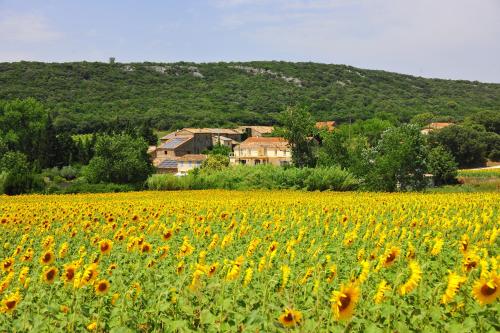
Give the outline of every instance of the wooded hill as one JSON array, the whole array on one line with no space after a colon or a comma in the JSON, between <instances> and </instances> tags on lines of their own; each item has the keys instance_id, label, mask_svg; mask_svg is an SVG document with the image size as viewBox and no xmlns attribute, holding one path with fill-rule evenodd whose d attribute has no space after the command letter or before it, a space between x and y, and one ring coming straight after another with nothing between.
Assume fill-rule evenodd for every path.
<instances>
[{"instance_id":1,"label":"wooded hill","mask_svg":"<svg viewBox=\"0 0 500 333\"><path fill-rule=\"evenodd\" d=\"M298 104L306 105L317 120L335 120L339 122L376 117L398 121L407 121L416 114L427 112L457 120L481 110L500 111L500 84L489 84L477 82L430 79L381 71L360 69L348 66L311 63L271 62L217 63L113 63L82 62L68 63L17 62L13 63L0 63L0 99L7 100L32 97L40 101L52 112L57 129L77 133L91 132L114 125L133 124L146 121L158 129L171 129L189 126L230 126L236 124L271 124L276 122L277 116L286 106Z\"/></svg>"}]
</instances>

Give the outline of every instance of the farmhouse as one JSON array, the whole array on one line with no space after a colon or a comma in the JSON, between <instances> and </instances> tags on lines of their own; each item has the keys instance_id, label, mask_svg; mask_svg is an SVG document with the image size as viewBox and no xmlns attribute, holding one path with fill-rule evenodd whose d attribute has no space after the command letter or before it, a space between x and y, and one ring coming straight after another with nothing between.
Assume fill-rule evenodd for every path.
<instances>
[{"instance_id":1,"label":"farmhouse","mask_svg":"<svg viewBox=\"0 0 500 333\"><path fill-rule=\"evenodd\" d=\"M230 164L237 164L254 165L263 164L270 164L278 166L283 166L291 163L291 151L288 143L284 138L276 137L250 137L235 147L233 152L230 156Z\"/></svg>"}]
</instances>

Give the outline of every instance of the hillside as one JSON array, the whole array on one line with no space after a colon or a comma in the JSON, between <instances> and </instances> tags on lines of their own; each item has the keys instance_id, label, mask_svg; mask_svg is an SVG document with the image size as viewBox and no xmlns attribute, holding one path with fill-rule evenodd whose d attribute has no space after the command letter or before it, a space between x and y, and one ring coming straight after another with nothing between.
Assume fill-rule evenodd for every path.
<instances>
[{"instance_id":1,"label":"hillside","mask_svg":"<svg viewBox=\"0 0 500 333\"><path fill-rule=\"evenodd\" d=\"M225 63L205 63L201 64L185 63L147 63L115 64L82 62L66 63L19 62L15 63L0 63L0 99L9 99L33 97L41 101L54 112L57 127L83 133L92 131L113 121L126 122L151 121L157 129L179 128L185 126L227 126L237 123L269 124L276 121L276 116L285 106L300 103L308 105L317 119L333 119L341 122L350 119L364 119L378 115L382 117L394 116L404 121L419 113L429 112L458 119L481 110L491 110L500 111L500 84L488 84L476 82L429 79L381 71L359 69L350 66L307 63L269 62Z\"/></svg>"}]
</instances>

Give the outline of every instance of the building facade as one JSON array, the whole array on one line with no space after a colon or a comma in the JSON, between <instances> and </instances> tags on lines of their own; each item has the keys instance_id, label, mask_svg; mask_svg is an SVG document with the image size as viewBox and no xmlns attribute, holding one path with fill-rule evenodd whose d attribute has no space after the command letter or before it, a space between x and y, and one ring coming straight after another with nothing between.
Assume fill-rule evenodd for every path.
<instances>
[{"instance_id":1,"label":"building facade","mask_svg":"<svg viewBox=\"0 0 500 333\"><path fill-rule=\"evenodd\" d=\"M251 137L248 138L240 144L235 146L233 152L230 156L230 163L234 165L237 164L253 165L266 164L271 164L277 166L283 166L291 164L291 151L288 143L284 138L274 137Z\"/></svg>"}]
</instances>

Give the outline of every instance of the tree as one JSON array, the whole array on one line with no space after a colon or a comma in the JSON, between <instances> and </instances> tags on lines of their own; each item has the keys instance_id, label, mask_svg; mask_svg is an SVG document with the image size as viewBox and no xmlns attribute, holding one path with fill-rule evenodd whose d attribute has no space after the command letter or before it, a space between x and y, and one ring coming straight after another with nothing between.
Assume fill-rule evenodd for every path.
<instances>
[{"instance_id":1,"label":"tree","mask_svg":"<svg viewBox=\"0 0 500 333\"><path fill-rule=\"evenodd\" d=\"M432 147L440 145L447 149L454 157L460 168L479 166L485 165L486 159L486 154L487 146L484 141L484 133L476 130L468 126L458 125L453 125L442 129L430 132L429 135L429 142Z\"/></svg>"},{"instance_id":2,"label":"tree","mask_svg":"<svg viewBox=\"0 0 500 333\"><path fill-rule=\"evenodd\" d=\"M48 115L41 104L30 97L29 99L23 100L16 100L3 103L0 103L0 133L3 133L3 139L9 150L22 152L27 156L28 160L33 161L37 159L39 155L39 144L43 139Z\"/></svg>"},{"instance_id":3,"label":"tree","mask_svg":"<svg viewBox=\"0 0 500 333\"><path fill-rule=\"evenodd\" d=\"M427 170L426 162L427 150L425 139L422 135L418 126L410 124L407 124L400 127L387 129L383 134L382 137L375 148L367 152L366 160L369 162L365 181L369 188L373 190L391 191L402 190L422 190L426 185L425 174Z\"/></svg>"},{"instance_id":4,"label":"tree","mask_svg":"<svg viewBox=\"0 0 500 333\"><path fill-rule=\"evenodd\" d=\"M221 145L220 143L218 144L217 144L211 149L204 152L202 153L206 154L211 155L216 155L229 156L232 150L227 146Z\"/></svg>"},{"instance_id":5,"label":"tree","mask_svg":"<svg viewBox=\"0 0 500 333\"><path fill-rule=\"evenodd\" d=\"M435 116L433 113L427 112L425 113L418 114L412 118L410 122L420 127L420 128L424 128L426 126L434 120Z\"/></svg>"},{"instance_id":6,"label":"tree","mask_svg":"<svg viewBox=\"0 0 500 333\"><path fill-rule=\"evenodd\" d=\"M374 118L366 120L359 120L355 122L351 125L342 125L343 130L351 136L361 136L366 137L367 141L370 146L375 146L384 131L393 126L390 121L377 118Z\"/></svg>"},{"instance_id":7,"label":"tree","mask_svg":"<svg viewBox=\"0 0 500 333\"><path fill-rule=\"evenodd\" d=\"M228 167L229 165L229 160L228 156L225 156L221 154L210 154L207 158L207 159L202 162L200 169L203 171L219 171L224 169Z\"/></svg>"},{"instance_id":8,"label":"tree","mask_svg":"<svg viewBox=\"0 0 500 333\"><path fill-rule=\"evenodd\" d=\"M42 190L44 186L43 180L39 176L35 175L31 172L29 163L25 154L11 151L4 154L0 160L0 174L3 174L4 180L3 179L2 191L6 194L11 195L15 195L24 193L28 193L34 190Z\"/></svg>"},{"instance_id":9,"label":"tree","mask_svg":"<svg viewBox=\"0 0 500 333\"><path fill-rule=\"evenodd\" d=\"M500 112L496 111L492 111L487 110L479 112L473 114L470 118L473 121L484 126L486 130L490 132L494 132L498 134L500 134Z\"/></svg>"},{"instance_id":10,"label":"tree","mask_svg":"<svg viewBox=\"0 0 500 333\"><path fill-rule=\"evenodd\" d=\"M457 172L457 164L451 153L441 146L437 146L429 150L427 165L428 165L428 171L433 175L434 179L435 185L451 184L456 182Z\"/></svg>"},{"instance_id":11,"label":"tree","mask_svg":"<svg viewBox=\"0 0 500 333\"><path fill-rule=\"evenodd\" d=\"M348 139L344 131L336 129L334 132L322 131L320 133L322 145L317 149L317 166L339 166L343 168L349 168L349 155L347 147L347 141Z\"/></svg>"},{"instance_id":12,"label":"tree","mask_svg":"<svg viewBox=\"0 0 500 333\"><path fill-rule=\"evenodd\" d=\"M315 160L313 152L314 143L312 139L316 132L315 123L310 113L303 107L288 107L281 115L281 120L283 127L277 131L279 133L288 141L291 147L292 157L293 163L298 167L311 167L315 165Z\"/></svg>"},{"instance_id":13,"label":"tree","mask_svg":"<svg viewBox=\"0 0 500 333\"><path fill-rule=\"evenodd\" d=\"M126 134L118 134L116 135L102 135L98 137L95 147L95 153L85 171L85 175L90 183L95 183L104 182L137 184L146 180L153 170L147 151L148 144L141 138L135 138Z\"/></svg>"}]
</instances>

